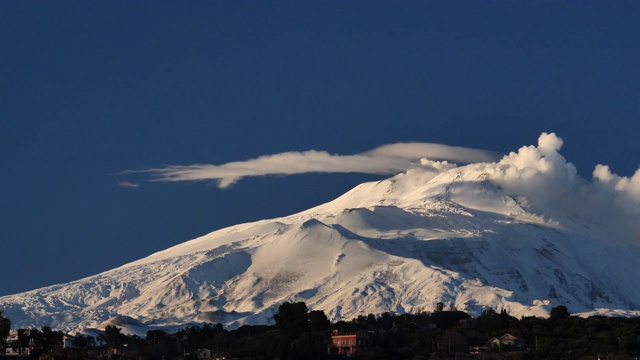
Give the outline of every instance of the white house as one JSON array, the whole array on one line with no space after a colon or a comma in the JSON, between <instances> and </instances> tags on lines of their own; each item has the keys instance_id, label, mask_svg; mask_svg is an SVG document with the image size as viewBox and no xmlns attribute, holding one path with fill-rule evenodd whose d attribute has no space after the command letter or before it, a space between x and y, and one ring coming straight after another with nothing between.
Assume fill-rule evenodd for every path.
<instances>
[{"instance_id":1,"label":"white house","mask_svg":"<svg viewBox=\"0 0 640 360\"><path fill-rule=\"evenodd\" d=\"M76 347L75 344L76 337L72 335L68 334L65 333L63 337L63 348L67 349L68 348L74 348Z\"/></svg>"},{"instance_id":2,"label":"white house","mask_svg":"<svg viewBox=\"0 0 640 360\"><path fill-rule=\"evenodd\" d=\"M517 337L507 333L499 338L494 337L488 341L486 345L487 349L493 350L494 351L498 351L502 350L502 347L505 346L513 348L524 348L524 341Z\"/></svg>"},{"instance_id":3,"label":"white house","mask_svg":"<svg viewBox=\"0 0 640 360\"><path fill-rule=\"evenodd\" d=\"M199 360L207 360L211 358L212 357L211 350L203 348L204 349L200 349L196 350L196 353Z\"/></svg>"}]
</instances>

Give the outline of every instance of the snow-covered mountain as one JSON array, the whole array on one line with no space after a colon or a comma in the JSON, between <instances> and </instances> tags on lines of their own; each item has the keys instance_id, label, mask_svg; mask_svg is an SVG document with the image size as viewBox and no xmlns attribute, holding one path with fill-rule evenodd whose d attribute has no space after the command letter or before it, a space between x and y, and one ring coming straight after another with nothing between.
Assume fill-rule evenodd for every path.
<instances>
[{"instance_id":1,"label":"snow-covered mountain","mask_svg":"<svg viewBox=\"0 0 640 360\"><path fill-rule=\"evenodd\" d=\"M383 181L361 184L334 201L288 217L242 224L222 229L109 271L85 279L0 298L0 306L16 327L47 326L67 330L98 327L106 322L141 329L158 326L176 326L193 322L223 323L228 326L269 323L279 304L288 301L305 301L311 309L323 309L332 320L388 311L399 313L433 309L439 301L476 315L488 307L505 310L514 316L529 315L544 316L556 305L566 305L571 312L631 312L640 308L640 245L636 235L620 225L625 216L637 221L635 210L623 212L613 200L603 201L597 186L578 177L573 166L558 154L562 142L552 134L543 134L538 146L525 147L495 163L478 163L461 166L424 160L416 168ZM604 214L614 214L618 220L613 227ZM595 209L599 204L608 204L609 208Z\"/></svg>"}]
</instances>

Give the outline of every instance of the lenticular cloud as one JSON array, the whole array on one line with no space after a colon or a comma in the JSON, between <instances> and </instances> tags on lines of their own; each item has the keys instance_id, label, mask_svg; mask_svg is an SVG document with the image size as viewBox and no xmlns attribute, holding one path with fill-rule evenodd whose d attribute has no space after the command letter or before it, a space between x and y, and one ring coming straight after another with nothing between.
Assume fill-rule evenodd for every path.
<instances>
[{"instance_id":1,"label":"lenticular cloud","mask_svg":"<svg viewBox=\"0 0 640 360\"><path fill-rule=\"evenodd\" d=\"M288 175L308 173L346 173L395 174L419 166L421 157L436 160L445 160L466 163L486 161L494 161L497 157L494 153L482 150L450 146L439 144L417 143L399 143L379 147L364 153L352 155L332 155L325 151L288 152L262 156L247 161L233 162L220 165L206 164L198 164L182 166L171 166L141 171L151 173L154 180L167 182L184 181L216 180L220 188L226 188L245 177L273 175Z\"/></svg>"}]
</instances>

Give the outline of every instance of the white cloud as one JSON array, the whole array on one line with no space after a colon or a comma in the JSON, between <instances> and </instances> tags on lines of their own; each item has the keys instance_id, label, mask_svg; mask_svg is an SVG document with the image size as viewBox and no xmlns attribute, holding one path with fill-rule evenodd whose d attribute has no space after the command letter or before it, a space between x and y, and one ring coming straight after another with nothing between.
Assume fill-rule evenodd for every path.
<instances>
[{"instance_id":1,"label":"white cloud","mask_svg":"<svg viewBox=\"0 0 640 360\"><path fill-rule=\"evenodd\" d=\"M487 162L496 160L496 154L488 151L461 147L457 147L440 144L428 143L397 143L382 146L364 153L371 156L386 156L413 159L415 160L423 158L427 158L430 160L444 160L461 163L483 162Z\"/></svg>"},{"instance_id":2,"label":"white cloud","mask_svg":"<svg viewBox=\"0 0 640 360\"><path fill-rule=\"evenodd\" d=\"M611 172L608 166L599 164L595 168L593 174L594 179L607 186L611 189L616 191L617 193L622 194L630 199L640 202L640 168L636 171L634 175L630 177L620 176Z\"/></svg>"},{"instance_id":3,"label":"white cloud","mask_svg":"<svg viewBox=\"0 0 640 360\"><path fill-rule=\"evenodd\" d=\"M380 174L395 174L420 165L420 159L425 158L454 161L467 163L481 161L491 161L497 158L495 154L488 151L434 144L418 143L400 143L389 145L385 145L364 153L352 155L332 155L325 151L312 150L301 152L290 152L261 156L254 159L217 165L210 164L176 165L140 171L151 173L154 180L159 181L184 181L217 180L219 188L226 188L245 177L254 176L279 175L288 175L308 173L357 173Z\"/></svg>"},{"instance_id":4,"label":"white cloud","mask_svg":"<svg viewBox=\"0 0 640 360\"><path fill-rule=\"evenodd\" d=\"M127 188L131 188L135 189L140 187L140 185L138 184L125 181L118 183L119 186Z\"/></svg>"},{"instance_id":5,"label":"white cloud","mask_svg":"<svg viewBox=\"0 0 640 360\"><path fill-rule=\"evenodd\" d=\"M631 177L620 176L611 172L607 165L597 165L593 173L593 180L588 180L579 176L574 165L566 160L559 152L564 141L553 133L543 133L539 138L537 146L525 146L503 157L499 162L484 164L484 170L492 181L498 184L508 193L520 199L531 212L560 219L567 216L576 217L596 225L616 239L639 246L637 237L640 231L640 169Z\"/></svg>"}]
</instances>

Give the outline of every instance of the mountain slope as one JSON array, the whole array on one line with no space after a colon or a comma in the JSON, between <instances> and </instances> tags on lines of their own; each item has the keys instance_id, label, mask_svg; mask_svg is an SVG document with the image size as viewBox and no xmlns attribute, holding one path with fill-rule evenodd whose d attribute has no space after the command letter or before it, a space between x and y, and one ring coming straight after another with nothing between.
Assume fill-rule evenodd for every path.
<instances>
[{"instance_id":1,"label":"mountain slope","mask_svg":"<svg viewBox=\"0 0 640 360\"><path fill-rule=\"evenodd\" d=\"M505 189L493 174L500 164L472 164L462 167L448 166L442 171L435 172L429 167L412 170L383 181L362 184L334 201L288 217L238 225L216 231L107 272L76 281L0 298L0 306L17 327L44 326L72 330L95 327L115 317L130 317L148 326L177 326L192 322L219 322L232 327L249 323L267 323L283 301L304 301L313 309L322 309L334 320L372 313L432 310L440 301L477 315L485 308L504 309L514 316L529 315L545 316L553 306L566 305L571 312L586 312L598 309L631 310L640 308L640 292L634 277L640 274L639 249L635 243L618 239L574 212L548 210L553 217L530 211L537 207L535 199L523 197Z\"/></svg>"}]
</instances>

